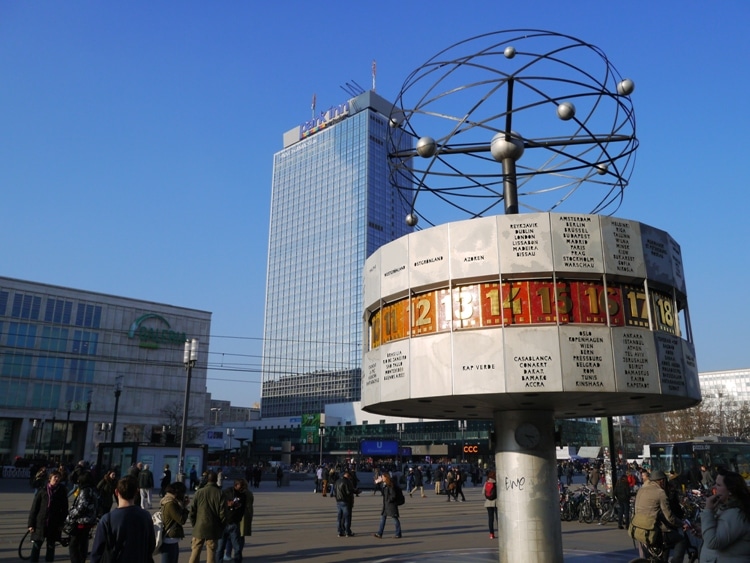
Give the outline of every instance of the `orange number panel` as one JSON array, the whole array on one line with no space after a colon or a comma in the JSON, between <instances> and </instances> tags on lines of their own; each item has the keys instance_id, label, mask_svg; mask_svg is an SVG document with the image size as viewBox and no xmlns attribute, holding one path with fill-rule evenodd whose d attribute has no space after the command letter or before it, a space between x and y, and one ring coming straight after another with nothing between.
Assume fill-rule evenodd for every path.
<instances>
[{"instance_id":1,"label":"orange number panel","mask_svg":"<svg viewBox=\"0 0 750 563\"><path fill-rule=\"evenodd\" d=\"M404 338L408 336L409 322L409 299L407 298L385 305L382 309L381 331L382 339L382 343L386 343L395 340Z\"/></svg>"},{"instance_id":2,"label":"orange number panel","mask_svg":"<svg viewBox=\"0 0 750 563\"><path fill-rule=\"evenodd\" d=\"M379 310L374 314L373 314L370 321L371 331L371 349L378 348L381 344L381 310Z\"/></svg>"},{"instance_id":3,"label":"orange number panel","mask_svg":"<svg viewBox=\"0 0 750 563\"><path fill-rule=\"evenodd\" d=\"M438 331L438 317L439 313L437 303L435 290L411 297L411 309L412 313L411 326L411 334L414 336L432 333Z\"/></svg>"},{"instance_id":4,"label":"orange number panel","mask_svg":"<svg viewBox=\"0 0 750 563\"><path fill-rule=\"evenodd\" d=\"M648 309L648 305L645 292L642 286L623 285L621 289L623 298L625 325L630 326L649 328Z\"/></svg>"},{"instance_id":5,"label":"orange number panel","mask_svg":"<svg viewBox=\"0 0 750 563\"><path fill-rule=\"evenodd\" d=\"M501 304L500 283L487 283L481 285L481 308L482 326L501 326L503 322L501 311Z\"/></svg>"},{"instance_id":6,"label":"orange number panel","mask_svg":"<svg viewBox=\"0 0 750 563\"><path fill-rule=\"evenodd\" d=\"M531 311L528 286L530 282L520 281L515 282L505 282L501 283L502 306L504 325L515 324L529 324L531 321Z\"/></svg>"},{"instance_id":7,"label":"orange number panel","mask_svg":"<svg viewBox=\"0 0 750 563\"><path fill-rule=\"evenodd\" d=\"M672 334L677 334L676 325L676 308L675 303L669 295L659 292L650 292L652 300L652 309L655 322L655 329Z\"/></svg>"}]
</instances>

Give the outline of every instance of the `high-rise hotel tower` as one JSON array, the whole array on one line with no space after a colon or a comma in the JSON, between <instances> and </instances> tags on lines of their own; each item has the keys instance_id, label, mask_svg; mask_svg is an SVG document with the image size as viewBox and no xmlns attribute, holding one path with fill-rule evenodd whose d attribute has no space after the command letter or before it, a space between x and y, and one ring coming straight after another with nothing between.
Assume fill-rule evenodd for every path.
<instances>
[{"instance_id":1,"label":"high-rise hotel tower","mask_svg":"<svg viewBox=\"0 0 750 563\"><path fill-rule=\"evenodd\" d=\"M283 149L274 156L268 256L262 368L263 376L261 413L264 418L321 413L325 404L360 400L362 344L362 271L366 258L379 247L411 231L404 221L409 209L390 182L387 146L390 114L393 104L369 90L283 134Z\"/></svg>"}]
</instances>

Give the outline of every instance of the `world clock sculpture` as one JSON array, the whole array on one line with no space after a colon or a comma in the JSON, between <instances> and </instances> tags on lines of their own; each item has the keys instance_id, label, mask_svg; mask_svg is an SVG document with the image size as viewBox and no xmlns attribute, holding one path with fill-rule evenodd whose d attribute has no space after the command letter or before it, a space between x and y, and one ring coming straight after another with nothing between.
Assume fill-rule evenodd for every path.
<instances>
[{"instance_id":1,"label":"world clock sculpture","mask_svg":"<svg viewBox=\"0 0 750 563\"><path fill-rule=\"evenodd\" d=\"M364 271L364 348L362 390L363 408L370 412L410 417L494 420L501 561L563 561L554 442L554 419L653 413L689 407L700 402L697 366L691 334L680 246L668 233L637 221L602 214L617 211L632 172L637 144L633 103L634 81L622 78L600 49L569 36L541 30L512 30L483 35L455 44L436 55L407 77L390 116L391 180L412 211L402 220L420 229L380 248L367 259ZM412 150L400 150L404 136L411 137Z\"/></svg>"}]
</instances>

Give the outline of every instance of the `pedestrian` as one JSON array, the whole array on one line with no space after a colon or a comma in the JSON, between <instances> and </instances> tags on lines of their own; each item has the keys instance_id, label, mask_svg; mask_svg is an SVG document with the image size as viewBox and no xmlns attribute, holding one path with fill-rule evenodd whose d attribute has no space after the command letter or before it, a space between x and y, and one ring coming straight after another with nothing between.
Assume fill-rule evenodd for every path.
<instances>
[{"instance_id":1,"label":"pedestrian","mask_svg":"<svg viewBox=\"0 0 750 563\"><path fill-rule=\"evenodd\" d=\"M204 544L207 552L207 563L215 563L216 559L217 543L222 536L226 520L225 502L223 493L217 484L217 474L212 471L207 473L206 480L206 485L198 489L190 506L190 520L193 527L193 535L191 543L191 550L190 563L199 563Z\"/></svg>"},{"instance_id":2,"label":"pedestrian","mask_svg":"<svg viewBox=\"0 0 750 563\"><path fill-rule=\"evenodd\" d=\"M94 478L90 471L84 469L78 473L76 483L78 491L66 519L66 526L70 531L69 555L71 563L85 563L88 554L89 536L92 528L97 524L98 495L94 486Z\"/></svg>"},{"instance_id":3,"label":"pedestrian","mask_svg":"<svg viewBox=\"0 0 750 563\"><path fill-rule=\"evenodd\" d=\"M424 487L424 480L422 471L421 467L417 467L414 471L413 480L413 486L409 493L410 497L412 496L415 491L419 490L422 498L425 498Z\"/></svg>"},{"instance_id":4,"label":"pedestrian","mask_svg":"<svg viewBox=\"0 0 750 563\"><path fill-rule=\"evenodd\" d=\"M704 491L711 491L715 483L714 478L711 473L705 465L701 465L701 486Z\"/></svg>"},{"instance_id":5,"label":"pedestrian","mask_svg":"<svg viewBox=\"0 0 750 563\"><path fill-rule=\"evenodd\" d=\"M650 475L647 482L639 490L636 496L633 525L637 516L642 527L648 529L657 527L661 528L663 534L669 544L674 546L674 551L672 555L672 561L681 562L686 551L686 540L681 531L683 523L671 510L666 492L667 480L665 474L659 470L655 470ZM644 555L643 547L639 544L639 551Z\"/></svg>"},{"instance_id":6,"label":"pedestrian","mask_svg":"<svg viewBox=\"0 0 750 563\"><path fill-rule=\"evenodd\" d=\"M155 548L155 534L151 515L137 505L138 493L138 486L137 481L133 476L129 475L117 481L115 492L118 503L117 508L104 515L98 524L91 552L90 563L98 563L110 561L140 563L153 563L153 552Z\"/></svg>"},{"instance_id":7,"label":"pedestrian","mask_svg":"<svg viewBox=\"0 0 750 563\"><path fill-rule=\"evenodd\" d=\"M222 488L224 480L224 477L223 468L219 467L217 471L217 486L219 486L219 488Z\"/></svg>"},{"instance_id":8,"label":"pedestrian","mask_svg":"<svg viewBox=\"0 0 750 563\"><path fill-rule=\"evenodd\" d=\"M115 493L117 482L116 473L114 470L110 470L100 481L97 486L97 491L99 499L98 506L98 518L110 511L112 506L115 501Z\"/></svg>"},{"instance_id":9,"label":"pedestrian","mask_svg":"<svg viewBox=\"0 0 750 563\"><path fill-rule=\"evenodd\" d=\"M448 467L445 475L446 487L447 502L450 502L453 497L457 501L456 493L455 491L456 487L455 476L453 471L451 467Z\"/></svg>"},{"instance_id":10,"label":"pedestrian","mask_svg":"<svg viewBox=\"0 0 750 563\"><path fill-rule=\"evenodd\" d=\"M245 511L242 519L240 523L239 538L239 553L235 552L235 562L242 562L242 554L245 544L245 538L252 535L252 523L254 512L254 496L245 479L240 479L240 485L239 492L245 495Z\"/></svg>"},{"instance_id":11,"label":"pedestrian","mask_svg":"<svg viewBox=\"0 0 750 563\"><path fill-rule=\"evenodd\" d=\"M630 503L631 491L627 476L623 474L616 482L613 493L617 503L618 523L618 529L625 529L629 527L630 517Z\"/></svg>"},{"instance_id":12,"label":"pedestrian","mask_svg":"<svg viewBox=\"0 0 750 563\"><path fill-rule=\"evenodd\" d=\"M46 561L54 561L55 553L55 543L61 539L63 525L68 512L67 488L61 484L61 475L59 470L53 470L50 474L46 485L39 489L34 498L28 519L28 527L32 542L30 561L38 563L42 544L46 541Z\"/></svg>"},{"instance_id":13,"label":"pedestrian","mask_svg":"<svg viewBox=\"0 0 750 563\"><path fill-rule=\"evenodd\" d=\"M487 480L484 487L484 495L485 499L484 506L487 510L488 518L489 535L490 539L495 539L495 525L498 519L497 498L496 473L495 471L488 471Z\"/></svg>"},{"instance_id":14,"label":"pedestrian","mask_svg":"<svg viewBox=\"0 0 750 563\"><path fill-rule=\"evenodd\" d=\"M350 472L347 469L342 476L334 483L333 492L335 496L337 507L337 514L338 536L341 537L345 536L350 537L356 535L351 531L352 514L355 492L355 488L351 480Z\"/></svg>"},{"instance_id":15,"label":"pedestrian","mask_svg":"<svg viewBox=\"0 0 750 563\"><path fill-rule=\"evenodd\" d=\"M380 481L383 486L383 504L380 523L378 531L373 536L377 538L382 538L387 517L391 517L395 523L395 538L402 538L402 532L400 523L398 506L401 498L403 498L403 494L388 474L385 472L380 476Z\"/></svg>"},{"instance_id":16,"label":"pedestrian","mask_svg":"<svg viewBox=\"0 0 750 563\"><path fill-rule=\"evenodd\" d=\"M277 465L276 475L276 479L277 487L281 488L283 481L283 470L281 465Z\"/></svg>"},{"instance_id":17,"label":"pedestrian","mask_svg":"<svg viewBox=\"0 0 750 563\"><path fill-rule=\"evenodd\" d=\"M736 472L720 469L714 483L716 494L706 499L705 509L701 514L701 527L703 539L700 561L704 563L717 561L724 562L750 562L750 491L743 477Z\"/></svg>"},{"instance_id":18,"label":"pedestrian","mask_svg":"<svg viewBox=\"0 0 750 563\"><path fill-rule=\"evenodd\" d=\"M47 469L46 465L42 464L34 474L34 476L31 481L31 485L34 490L34 495L42 488L46 486L48 480Z\"/></svg>"},{"instance_id":19,"label":"pedestrian","mask_svg":"<svg viewBox=\"0 0 750 563\"><path fill-rule=\"evenodd\" d=\"M171 484L171 472L169 464L165 464L163 471L162 477L160 483L160 496L164 497L166 493L166 489L169 484Z\"/></svg>"},{"instance_id":20,"label":"pedestrian","mask_svg":"<svg viewBox=\"0 0 750 563\"><path fill-rule=\"evenodd\" d=\"M195 465L192 465L192 466L189 473L190 485L190 489L191 491L195 491L199 481L198 476L197 470Z\"/></svg>"},{"instance_id":21,"label":"pedestrian","mask_svg":"<svg viewBox=\"0 0 750 563\"><path fill-rule=\"evenodd\" d=\"M442 466L438 466L435 476L434 485L435 494L438 495L442 494L442 486L444 478L444 472Z\"/></svg>"},{"instance_id":22,"label":"pedestrian","mask_svg":"<svg viewBox=\"0 0 750 563\"><path fill-rule=\"evenodd\" d=\"M454 480L455 484L454 493L454 499L458 502L458 495L462 496L460 502L466 502L465 496L463 492L463 486L465 482L465 476L464 472L456 468L454 472Z\"/></svg>"},{"instance_id":23,"label":"pedestrian","mask_svg":"<svg viewBox=\"0 0 750 563\"><path fill-rule=\"evenodd\" d=\"M222 536L218 541L217 556L217 561L228 560L241 561L240 532L240 524L245 514L245 506L247 498L242 489L243 480L234 480L234 484L223 491L226 504L226 525L224 528Z\"/></svg>"},{"instance_id":24,"label":"pedestrian","mask_svg":"<svg viewBox=\"0 0 750 563\"><path fill-rule=\"evenodd\" d=\"M148 464L144 464L138 475L138 483L140 491L140 506L145 509L152 509L151 489L154 487L154 480L153 475Z\"/></svg>"},{"instance_id":25,"label":"pedestrian","mask_svg":"<svg viewBox=\"0 0 750 563\"><path fill-rule=\"evenodd\" d=\"M178 563L179 557L179 541L185 537L184 527L189 515L188 504L190 499L186 497L187 488L183 482L177 482L166 485L164 494L160 502L164 530L163 534L161 563Z\"/></svg>"},{"instance_id":26,"label":"pedestrian","mask_svg":"<svg viewBox=\"0 0 750 563\"><path fill-rule=\"evenodd\" d=\"M316 494L321 491L323 480L323 470L322 466L318 466L316 473L314 493Z\"/></svg>"},{"instance_id":27,"label":"pedestrian","mask_svg":"<svg viewBox=\"0 0 750 563\"><path fill-rule=\"evenodd\" d=\"M135 478L136 480L136 484L138 481L138 477L143 467L143 463L141 462L137 462L132 465L129 471L129 475Z\"/></svg>"}]
</instances>

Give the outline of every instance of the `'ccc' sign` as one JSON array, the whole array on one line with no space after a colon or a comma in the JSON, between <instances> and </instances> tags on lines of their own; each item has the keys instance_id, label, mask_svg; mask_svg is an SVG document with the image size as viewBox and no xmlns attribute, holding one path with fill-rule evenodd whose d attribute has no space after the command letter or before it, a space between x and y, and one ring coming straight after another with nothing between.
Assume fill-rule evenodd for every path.
<instances>
[{"instance_id":1,"label":"'ccc' sign","mask_svg":"<svg viewBox=\"0 0 750 563\"><path fill-rule=\"evenodd\" d=\"M478 448L479 450L479 445L464 445L463 450L464 453L470 453L468 454L475 453L473 454L479 453Z\"/></svg>"}]
</instances>

